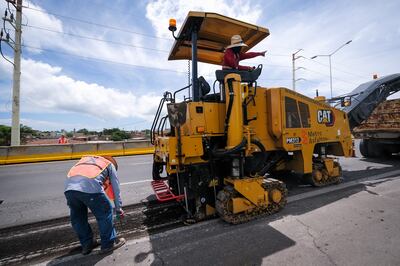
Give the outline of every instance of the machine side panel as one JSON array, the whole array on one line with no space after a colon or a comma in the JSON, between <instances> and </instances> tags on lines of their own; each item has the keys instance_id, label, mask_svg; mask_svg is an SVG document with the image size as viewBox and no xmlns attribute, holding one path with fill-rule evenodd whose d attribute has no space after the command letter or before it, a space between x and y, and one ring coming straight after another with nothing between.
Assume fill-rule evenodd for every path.
<instances>
[{"instance_id":1,"label":"machine side panel","mask_svg":"<svg viewBox=\"0 0 400 266\"><path fill-rule=\"evenodd\" d=\"M256 137L263 145L267 151L277 150L279 145L276 139L272 133L269 126L271 120L273 117L278 126L276 133L278 136L281 129L280 122L281 120L280 109L274 109L274 112L272 113L268 105L269 101L267 96L269 90L261 87L257 87L257 92L254 100L249 103L247 108L248 112L248 119L253 119L248 123L253 129ZM280 102L271 100L273 102Z\"/></svg>"},{"instance_id":2,"label":"machine side panel","mask_svg":"<svg viewBox=\"0 0 400 266\"><path fill-rule=\"evenodd\" d=\"M186 121L184 125L182 125L182 134L186 136L201 135L220 135L224 133L225 103L198 102L188 102L187 105L187 110Z\"/></svg>"}]
</instances>

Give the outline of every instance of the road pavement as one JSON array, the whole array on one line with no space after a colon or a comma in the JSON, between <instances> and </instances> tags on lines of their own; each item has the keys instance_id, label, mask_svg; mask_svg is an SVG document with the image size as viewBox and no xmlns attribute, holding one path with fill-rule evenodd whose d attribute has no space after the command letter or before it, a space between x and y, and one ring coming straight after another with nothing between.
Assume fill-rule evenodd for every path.
<instances>
[{"instance_id":1,"label":"road pavement","mask_svg":"<svg viewBox=\"0 0 400 266\"><path fill-rule=\"evenodd\" d=\"M44 262L38 265L183 265L400 265L400 227L398 223L400 217L400 175L394 177L361 183L354 186L315 197L300 199L291 203L280 213L241 225L230 225L218 219L136 239L129 240L125 246L107 255L100 255L97 250L87 256L79 255L61 256Z\"/></svg>"},{"instance_id":2,"label":"road pavement","mask_svg":"<svg viewBox=\"0 0 400 266\"><path fill-rule=\"evenodd\" d=\"M0 228L4 228L12 226L25 224L62 217L70 215L63 193L65 176L68 171L77 161L75 160L53 162L24 164L0 166L0 203ZM152 159L152 155L117 157L119 165L118 175L120 179L123 205L138 203L152 195L152 190L150 186ZM384 158L375 160L360 158L341 158L339 159L343 169L343 174L345 182L364 177L387 172L400 168L400 163L399 156L390 159ZM295 178L289 177L285 181L290 191L289 194L302 193L314 188L311 188L300 183Z\"/></svg>"},{"instance_id":3,"label":"road pavement","mask_svg":"<svg viewBox=\"0 0 400 266\"><path fill-rule=\"evenodd\" d=\"M69 161L64 161L10 165L0 166L0 200L4 201L0 204L0 228L24 224L61 217L69 215L69 210L63 193L65 176L69 170L78 160L71 160ZM120 180L123 203L124 205L137 203L149 196L152 191L150 185L152 161L152 155L117 157L119 168L118 175Z\"/></svg>"}]
</instances>

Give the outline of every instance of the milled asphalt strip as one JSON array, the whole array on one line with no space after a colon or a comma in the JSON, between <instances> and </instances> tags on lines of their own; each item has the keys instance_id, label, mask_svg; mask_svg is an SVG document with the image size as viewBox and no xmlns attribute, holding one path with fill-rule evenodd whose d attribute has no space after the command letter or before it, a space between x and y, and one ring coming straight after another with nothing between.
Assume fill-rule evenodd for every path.
<instances>
[{"instance_id":1,"label":"milled asphalt strip","mask_svg":"<svg viewBox=\"0 0 400 266\"><path fill-rule=\"evenodd\" d=\"M47 232L50 230L65 229L63 228L71 227L71 225L68 219L68 222L59 225L53 226L48 226L27 232L20 233L16 233L11 236L0 237L3 240L10 240L21 237L26 237L26 236L35 234L43 232ZM132 210L130 210L125 212L126 215L132 215L136 213L142 213L143 207L139 207ZM90 217L88 222L92 222L95 221L95 217ZM69 216L65 217L65 218L69 218Z\"/></svg>"}]
</instances>

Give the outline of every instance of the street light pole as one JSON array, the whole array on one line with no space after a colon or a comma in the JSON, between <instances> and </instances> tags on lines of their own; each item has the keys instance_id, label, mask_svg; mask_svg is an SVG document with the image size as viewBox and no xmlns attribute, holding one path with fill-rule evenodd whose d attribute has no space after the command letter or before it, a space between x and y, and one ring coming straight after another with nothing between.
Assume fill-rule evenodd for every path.
<instances>
[{"instance_id":1,"label":"street light pole","mask_svg":"<svg viewBox=\"0 0 400 266\"><path fill-rule=\"evenodd\" d=\"M296 54L303 50L304 49L299 49L294 53L292 55L292 88L295 92L296 90L295 85L296 81L295 72L297 69L295 67L295 60L299 59L299 58L303 56L297 56L296 58Z\"/></svg>"},{"instance_id":2,"label":"street light pole","mask_svg":"<svg viewBox=\"0 0 400 266\"><path fill-rule=\"evenodd\" d=\"M339 47L333 52L329 54L321 55L316 55L312 57L311 58L311 59L315 59L317 57L328 57L329 59L330 77L330 84L331 98L333 98L333 93L332 76L332 66L331 59L332 55L339 51L340 49L349 44L353 41L351 40L349 40L349 41L343 44Z\"/></svg>"},{"instance_id":3,"label":"street light pole","mask_svg":"<svg viewBox=\"0 0 400 266\"><path fill-rule=\"evenodd\" d=\"M333 91L332 87L333 89L332 82L332 70L331 59L331 55L329 55L329 59L330 75L330 90L331 98L333 98Z\"/></svg>"}]
</instances>

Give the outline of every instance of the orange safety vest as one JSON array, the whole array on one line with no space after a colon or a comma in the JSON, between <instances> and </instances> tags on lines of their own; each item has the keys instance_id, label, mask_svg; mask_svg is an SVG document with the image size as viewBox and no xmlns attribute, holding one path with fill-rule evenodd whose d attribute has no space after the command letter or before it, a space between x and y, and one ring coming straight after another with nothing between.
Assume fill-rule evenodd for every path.
<instances>
[{"instance_id":1,"label":"orange safety vest","mask_svg":"<svg viewBox=\"0 0 400 266\"><path fill-rule=\"evenodd\" d=\"M85 156L80 159L80 161L71 168L67 175L68 178L79 175L79 176L83 176L91 179L95 178L111 164L111 162L102 157L98 156ZM103 188L107 196L110 200L114 200L115 198L112 186L108 176L103 184Z\"/></svg>"},{"instance_id":2,"label":"orange safety vest","mask_svg":"<svg viewBox=\"0 0 400 266\"><path fill-rule=\"evenodd\" d=\"M59 138L58 141L59 144L67 144L67 138Z\"/></svg>"}]
</instances>

